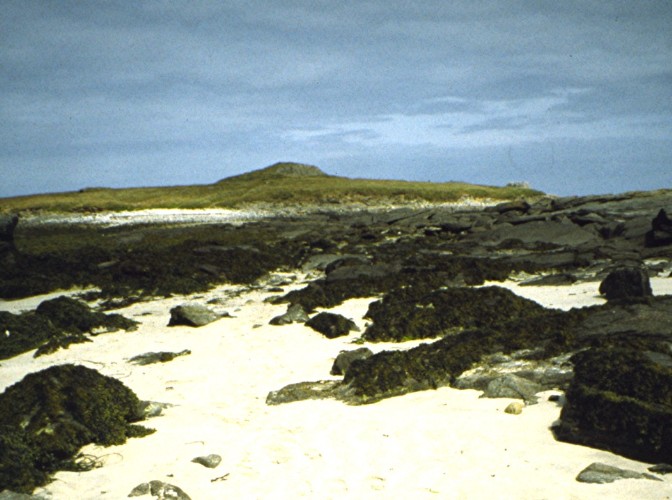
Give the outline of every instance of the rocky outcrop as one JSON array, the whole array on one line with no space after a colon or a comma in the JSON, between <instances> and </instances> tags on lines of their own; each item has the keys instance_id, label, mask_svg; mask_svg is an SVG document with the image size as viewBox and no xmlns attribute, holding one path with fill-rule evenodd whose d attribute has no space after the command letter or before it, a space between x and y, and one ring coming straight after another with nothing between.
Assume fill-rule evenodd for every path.
<instances>
[{"instance_id":1,"label":"rocky outcrop","mask_svg":"<svg viewBox=\"0 0 672 500\"><path fill-rule=\"evenodd\" d=\"M574 378L566 393L566 402L560 417L560 422L554 429L556 437L560 440L609 450L641 461L672 463L672 356L667 353L617 348L592 348L575 355L572 359L574 366Z\"/></svg>"},{"instance_id":2,"label":"rocky outcrop","mask_svg":"<svg viewBox=\"0 0 672 500\"><path fill-rule=\"evenodd\" d=\"M488 327L523 317L541 313L544 309L535 302L519 297L509 290L499 287L468 288L458 287L429 291L424 287L408 287L386 294L382 300L371 304L365 316L374 323L367 328L362 337L369 341L399 341L423 338L436 338L471 328Z\"/></svg>"},{"instance_id":3,"label":"rocky outcrop","mask_svg":"<svg viewBox=\"0 0 672 500\"><path fill-rule=\"evenodd\" d=\"M59 469L77 469L72 459L81 447L90 443L103 445L122 444L127 438L143 436L153 431L132 423L140 420L139 409L140 402L136 395L119 381L82 366L70 365L59 365L28 375L21 381L7 388L0 396L0 490L7 489L27 493L37 486L45 483L52 472Z\"/></svg>"}]
</instances>

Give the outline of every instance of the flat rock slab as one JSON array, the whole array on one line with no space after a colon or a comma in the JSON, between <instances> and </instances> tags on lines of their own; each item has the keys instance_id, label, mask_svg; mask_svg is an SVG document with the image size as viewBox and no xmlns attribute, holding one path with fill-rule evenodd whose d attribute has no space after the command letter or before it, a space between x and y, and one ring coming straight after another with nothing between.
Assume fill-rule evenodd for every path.
<instances>
[{"instance_id":1,"label":"flat rock slab","mask_svg":"<svg viewBox=\"0 0 672 500\"><path fill-rule=\"evenodd\" d=\"M577 475L576 481L587 483L601 484L610 483L620 479L645 479L661 481L661 479L646 473L640 473L635 471L623 469L598 462L595 462L587 467Z\"/></svg>"}]
</instances>

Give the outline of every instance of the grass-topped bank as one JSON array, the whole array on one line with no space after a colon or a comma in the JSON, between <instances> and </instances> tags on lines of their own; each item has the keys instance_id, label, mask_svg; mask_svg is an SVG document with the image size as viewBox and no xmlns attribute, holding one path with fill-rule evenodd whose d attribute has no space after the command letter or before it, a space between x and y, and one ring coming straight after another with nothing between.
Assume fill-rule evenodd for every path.
<instances>
[{"instance_id":1,"label":"grass-topped bank","mask_svg":"<svg viewBox=\"0 0 672 500\"><path fill-rule=\"evenodd\" d=\"M107 188L88 188L73 192L33 195L0 199L0 212L50 211L61 212L115 211L166 208L200 209L205 208L239 208L257 204L299 205L396 204L417 202L444 203L457 202L464 199L486 199L498 201L522 198L531 199L543 196L541 192L520 185L501 187L486 186L457 182L436 183L393 180L354 179L327 175L316 167L293 163L279 163L269 167L244 174L227 178L213 184L165 187L152 187L117 189Z\"/></svg>"}]
</instances>

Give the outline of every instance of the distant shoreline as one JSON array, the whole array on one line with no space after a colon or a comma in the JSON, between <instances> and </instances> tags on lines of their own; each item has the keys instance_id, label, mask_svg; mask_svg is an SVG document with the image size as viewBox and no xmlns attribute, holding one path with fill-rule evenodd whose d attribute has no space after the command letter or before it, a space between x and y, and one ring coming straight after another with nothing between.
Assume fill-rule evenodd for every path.
<instances>
[{"instance_id":1,"label":"distant shoreline","mask_svg":"<svg viewBox=\"0 0 672 500\"><path fill-rule=\"evenodd\" d=\"M150 209L115 211L105 211L88 213L36 212L21 214L21 224L25 226L58 225L62 224L69 225L73 224L90 226L111 227L145 224L241 224L270 218L302 216L323 213L344 214L362 212L381 212L406 208L422 209L438 207L457 211L461 210L480 209L495 205L498 201L486 199L465 199L459 202L449 203L437 203L419 202L399 204L384 204L369 206L364 204L328 205L319 204L293 205L260 204L242 209Z\"/></svg>"}]
</instances>

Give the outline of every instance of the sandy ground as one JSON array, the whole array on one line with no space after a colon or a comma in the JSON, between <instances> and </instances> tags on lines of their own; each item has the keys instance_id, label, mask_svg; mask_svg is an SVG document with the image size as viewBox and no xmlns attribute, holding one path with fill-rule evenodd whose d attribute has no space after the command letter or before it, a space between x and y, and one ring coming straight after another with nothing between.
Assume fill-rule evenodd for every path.
<instances>
[{"instance_id":1,"label":"sandy ground","mask_svg":"<svg viewBox=\"0 0 672 500\"><path fill-rule=\"evenodd\" d=\"M619 498L672 499L672 478L659 482L629 479L602 485L579 484L574 477L595 460L645 473L647 465L605 452L555 441L549 428L559 416L560 407L543 396L539 404L526 407L521 415L509 415L503 411L512 399L480 399L478 392L445 388L411 394L356 408L334 401L308 401L267 407L266 394L292 382L327 379L334 358L340 350L357 348L352 343L358 334L330 341L301 324L271 327L269 320L287 308L265 303L268 292L222 287L203 295L158 300L134 305L118 311L141 322L139 331L99 335L90 343L75 345L54 354L34 359L31 352L0 362L0 391L32 372L58 363L80 363L123 381L142 399L174 404L146 423L158 432L114 447L87 446L82 452L97 457L103 466L85 473L59 472L51 484L36 491L57 499L123 499L140 483L158 479L181 487L192 499L352 498L419 499L429 498L568 499ZM521 287L509 281L506 286L547 306L566 308L600 302L594 283L563 287ZM225 318L201 328L167 327L170 307L186 302L202 303L218 297L217 310L230 312L235 318ZM138 366L128 363L130 357L150 351L180 351L190 349L192 353L164 364ZM363 316L372 299L355 299L333 309L364 326ZM222 456L222 463L212 470L190 461L195 457L213 453ZM16 311L35 307L39 299L0 303L0 310ZM672 293L672 279L654 278L654 293ZM393 346L376 344L369 346L376 351Z\"/></svg>"}]
</instances>

